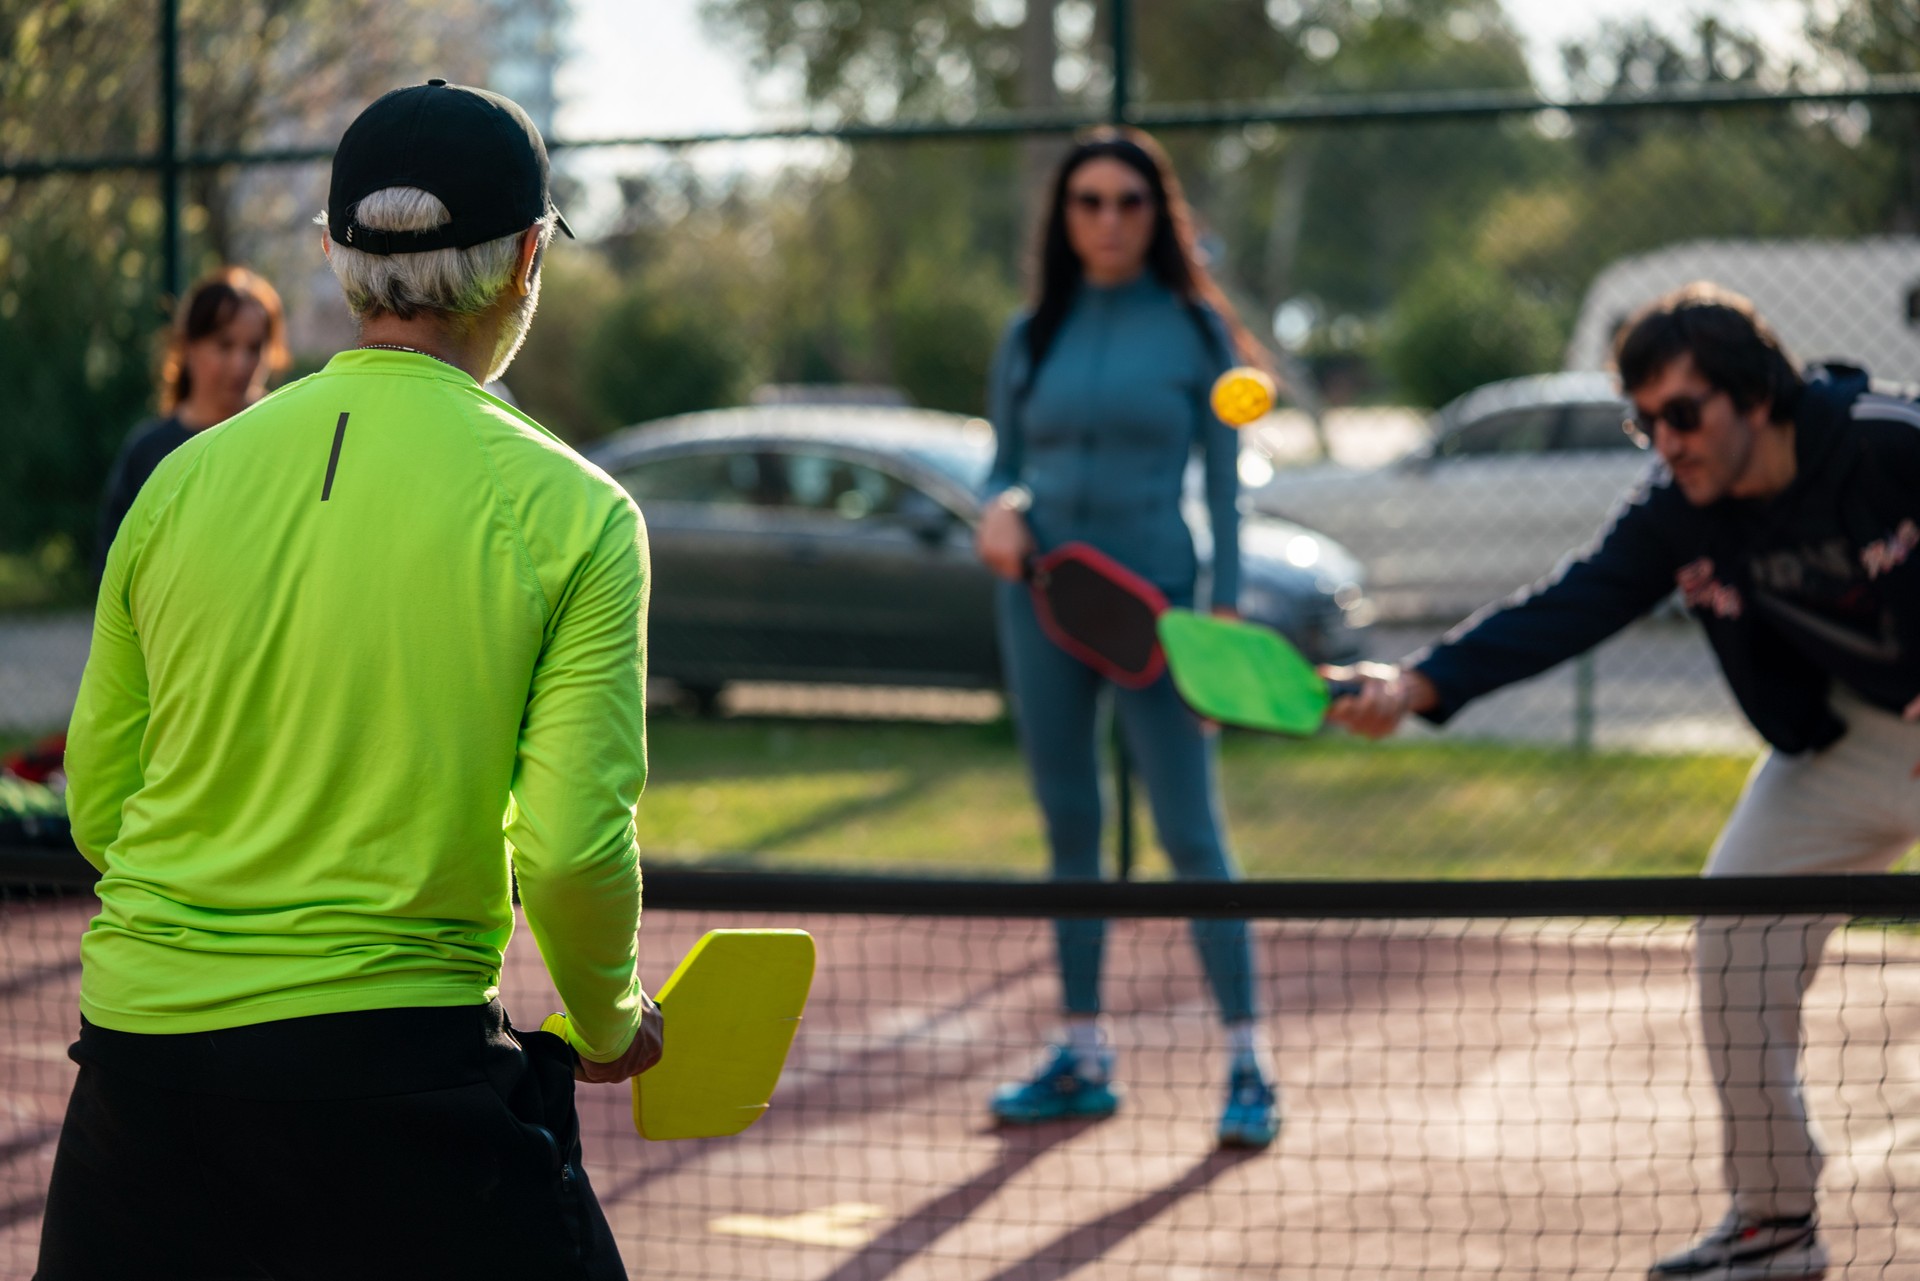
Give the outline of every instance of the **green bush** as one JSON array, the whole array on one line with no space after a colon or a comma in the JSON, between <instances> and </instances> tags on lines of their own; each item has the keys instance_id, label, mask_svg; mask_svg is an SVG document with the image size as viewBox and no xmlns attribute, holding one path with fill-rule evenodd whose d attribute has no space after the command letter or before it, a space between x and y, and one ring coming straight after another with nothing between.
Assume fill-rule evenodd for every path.
<instances>
[{"instance_id":1,"label":"green bush","mask_svg":"<svg viewBox=\"0 0 1920 1281\"><path fill-rule=\"evenodd\" d=\"M925 407L972 414L984 413L988 373L999 332L1019 303L1017 295L990 269L977 265L941 270L929 264L911 271L893 295L889 333L892 379L915 403Z\"/></svg>"},{"instance_id":2,"label":"green bush","mask_svg":"<svg viewBox=\"0 0 1920 1281\"><path fill-rule=\"evenodd\" d=\"M521 407L544 426L570 442L588 441L623 424L591 397L582 376L591 339L620 292L620 284L602 256L589 252L549 253L543 266L540 304L523 347L504 378Z\"/></svg>"},{"instance_id":3,"label":"green bush","mask_svg":"<svg viewBox=\"0 0 1920 1281\"><path fill-rule=\"evenodd\" d=\"M639 283L626 289L601 316L582 352L582 389L593 407L617 426L641 422L660 417L739 403L746 391L747 361L732 327L722 315L677 302Z\"/></svg>"},{"instance_id":4,"label":"green bush","mask_svg":"<svg viewBox=\"0 0 1920 1281\"><path fill-rule=\"evenodd\" d=\"M131 427L152 411L152 339L162 320L139 262L125 263L113 249L40 225L0 239L0 406L0 553L23 554L23 562L51 575L41 587L83 572L93 541L102 488L118 447Z\"/></svg>"},{"instance_id":5,"label":"green bush","mask_svg":"<svg viewBox=\"0 0 1920 1281\"><path fill-rule=\"evenodd\" d=\"M1524 293L1498 273L1471 262L1445 260L1426 269L1401 296L1388 320L1381 347L1382 361L1408 403L1436 407L1475 387L1499 379L1557 368L1565 339L1551 309Z\"/></svg>"}]
</instances>

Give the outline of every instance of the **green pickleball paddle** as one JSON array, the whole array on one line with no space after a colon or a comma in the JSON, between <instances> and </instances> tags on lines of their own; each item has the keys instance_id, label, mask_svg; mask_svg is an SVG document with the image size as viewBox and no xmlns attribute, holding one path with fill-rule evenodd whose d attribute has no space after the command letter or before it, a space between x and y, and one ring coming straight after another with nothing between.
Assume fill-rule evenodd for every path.
<instances>
[{"instance_id":1,"label":"green pickleball paddle","mask_svg":"<svg viewBox=\"0 0 1920 1281\"><path fill-rule=\"evenodd\" d=\"M1357 684L1325 681L1310 661L1280 634L1260 625L1170 607L1157 618L1157 630L1173 679L1182 697L1196 713L1221 723L1289 736L1307 736L1319 731L1333 698L1358 691Z\"/></svg>"}]
</instances>

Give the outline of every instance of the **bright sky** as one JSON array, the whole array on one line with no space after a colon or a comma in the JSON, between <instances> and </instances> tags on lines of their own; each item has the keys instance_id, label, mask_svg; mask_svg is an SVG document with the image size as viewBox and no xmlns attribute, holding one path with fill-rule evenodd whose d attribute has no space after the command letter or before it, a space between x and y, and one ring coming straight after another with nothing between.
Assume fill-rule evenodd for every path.
<instances>
[{"instance_id":1,"label":"bright sky","mask_svg":"<svg viewBox=\"0 0 1920 1281\"><path fill-rule=\"evenodd\" d=\"M572 0L571 54L561 73L559 133L565 136L678 133L744 127L754 123L757 116L750 98L751 77L741 56L710 39L698 18L698 0ZM1804 10L1803 0L1690 0L1681 4L1648 0L1505 0L1505 7L1528 42L1540 78L1551 86L1557 80L1559 43L1593 29L1601 19L1655 15L1664 27L1684 28L1700 13L1712 12L1731 24L1759 32L1769 43L1794 44ZM1175 3L1179 0L1135 0L1139 3Z\"/></svg>"},{"instance_id":2,"label":"bright sky","mask_svg":"<svg viewBox=\"0 0 1920 1281\"><path fill-rule=\"evenodd\" d=\"M781 95L762 86L756 103L754 79L742 55L709 37L698 17L699 0L572 0L573 18L559 84L560 107L555 132L564 138L676 134L743 129L776 117L755 107L779 104ZM1685 29L1704 11L1763 36L1771 46L1797 45L1805 0L1581 0L1505 0L1505 7L1527 41L1539 81L1551 92L1560 88L1558 51L1561 42L1593 30L1602 19L1650 15L1668 29ZM581 152L566 158L562 163L584 179L614 171L623 163L617 154ZM763 146L730 153L720 167L768 168L781 162L782 149ZM1144 4L1171 4L1180 0L1135 0Z\"/></svg>"}]
</instances>

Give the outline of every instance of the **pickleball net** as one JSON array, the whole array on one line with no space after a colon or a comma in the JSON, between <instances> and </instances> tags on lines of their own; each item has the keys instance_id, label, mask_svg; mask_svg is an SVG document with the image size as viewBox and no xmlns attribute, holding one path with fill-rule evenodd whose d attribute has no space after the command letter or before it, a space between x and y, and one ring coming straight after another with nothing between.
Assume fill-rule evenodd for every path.
<instances>
[{"instance_id":1,"label":"pickleball net","mask_svg":"<svg viewBox=\"0 0 1920 1281\"><path fill-rule=\"evenodd\" d=\"M1786 938L1831 914L1842 919L1805 1005L1805 1101L1826 1147L1820 1223L1836 1279L1911 1277L1920 1233L1920 881L1895 876L1733 881L1052 885L658 871L649 874L642 953L654 982L709 927L802 926L816 934L821 960L812 1000L771 1113L741 1137L652 1145L633 1134L625 1088L580 1087L588 1167L635 1277L708 1278L1636 1278L1722 1214L1721 1121L1699 1027L1692 963L1696 914ZM31 1275L40 1207L73 1067L63 1055L76 1022L77 938L92 910L87 894L28 888L18 871L0 897L0 998L8 1028L0 1060L0 1277ZM985 1106L993 1087L1029 1072L1057 1018L1059 988L1049 916L1064 910L1109 915L1104 993L1125 1101L1112 1119L996 1130ZM1227 1074L1224 1041L1183 917L1241 914L1251 919L1261 1007L1285 1092L1282 1134L1267 1152L1217 1152L1212 1138ZM509 956L502 997L524 1028L554 1005L535 951L522 931Z\"/></svg>"}]
</instances>

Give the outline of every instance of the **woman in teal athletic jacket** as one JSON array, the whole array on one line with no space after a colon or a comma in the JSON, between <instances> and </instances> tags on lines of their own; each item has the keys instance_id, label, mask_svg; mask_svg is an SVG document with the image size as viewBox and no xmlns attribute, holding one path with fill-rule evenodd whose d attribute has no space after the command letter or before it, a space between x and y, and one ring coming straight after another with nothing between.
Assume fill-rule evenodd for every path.
<instances>
[{"instance_id":1,"label":"woman in teal athletic jacket","mask_svg":"<svg viewBox=\"0 0 1920 1281\"><path fill-rule=\"evenodd\" d=\"M1181 878L1228 879L1236 875L1223 839L1211 732L1185 707L1166 674L1142 691L1117 688L1044 637L1020 580L1023 559L1068 541L1088 542L1155 584L1177 605L1193 605L1199 565L1180 507L1183 478L1195 449L1201 453L1214 548L1207 596L1214 613L1235 613L1239 585L1237 436L1211 413L1208 394L1216 376L1235 362L1263 360L1197 258L1187 206L1163 152L1138 130L1103 130L1078 143L1058 169L1044 226L1037 305L1009 325L995 361L989 400L998 447L976 545L981 558L1003 580L998 599L1001 647L1035 792L1044 816L1056 879L1098 879L1101 815L1096 723L1101 702L1111 697L1129 752L1146 786L1156 830ZM1099 1017L1103 921L1056 922L1067 1026L1034 1077L996 1092L992 1110L1005 1124L1108 1115L1118 1106L1113 1055ZM1218 1133L1222 1145L1263 1147L1275 1137L1277 1108L1271 1068L1258 1040L1250 946L1243 921L1195 921L1193 935L1232 1044L1228 1097Z\"/></svg>"}]
</instances>

